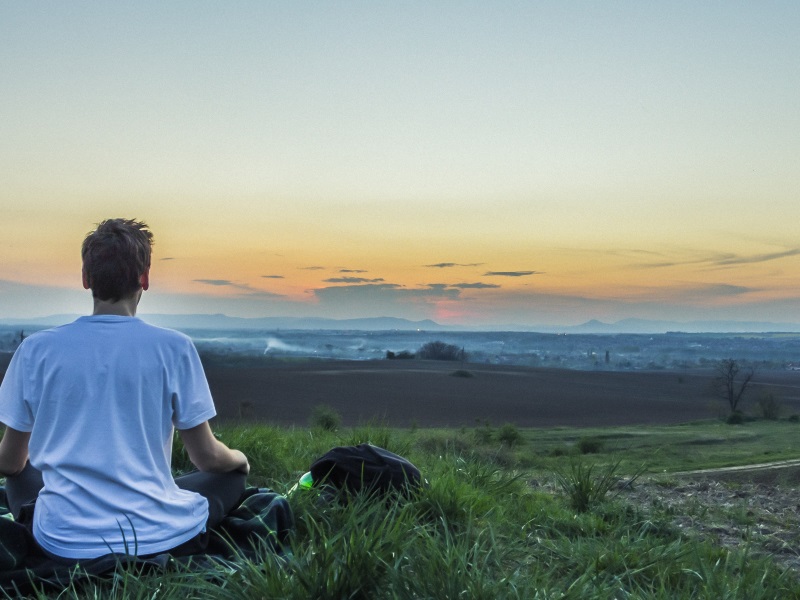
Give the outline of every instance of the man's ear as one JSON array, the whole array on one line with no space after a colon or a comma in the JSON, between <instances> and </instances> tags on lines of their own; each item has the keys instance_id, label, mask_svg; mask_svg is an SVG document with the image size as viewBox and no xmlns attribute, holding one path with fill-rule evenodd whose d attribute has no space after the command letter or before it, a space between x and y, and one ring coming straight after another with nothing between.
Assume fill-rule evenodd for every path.
<instances>
[{"instance_id":1,"label":"man's ear","mask_svg":"<svg viewBox=\"0 0 800 600\"><path fill-rule=\"evenodd\" d=\"M139 281L142 288L142 290L146 291L149 287L149 267L140 277Z\"/></svg>"},{"instance_id":2,"label":"man's ear","mask_svg":"<svg viewBox=\"0 0 800 600\"><path fill-rule=\"evenodd\" d=\"M82 280L83 288L87 290L90 289L90 284L88 275L86 271L82 269Z\"/></svg>"}]
</instances>

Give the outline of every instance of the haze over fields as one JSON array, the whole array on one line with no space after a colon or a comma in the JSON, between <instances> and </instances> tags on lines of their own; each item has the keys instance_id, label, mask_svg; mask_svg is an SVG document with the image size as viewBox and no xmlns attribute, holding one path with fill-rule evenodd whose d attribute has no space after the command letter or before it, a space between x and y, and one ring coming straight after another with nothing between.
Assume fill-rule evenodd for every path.
<instances>
[{"instance_id":1,"label":"haze over fields","mask_svg":"<svg viewBox=\"0 0 800 600\"><path fill-rule=\"evenodd\" d=\"M135 217L149 221L157 239L150 288L142 302L142 312L250 317L400 318L466 327L568 327L592 321L800 323L800 201L800 115L800 4L793 2L740 3L544 2L386 2L200 2L0 2L0 131L0 320L89 312L92 298L80 286L79 243L96 222L108 217Z\"/></svg>"}]
</instances>

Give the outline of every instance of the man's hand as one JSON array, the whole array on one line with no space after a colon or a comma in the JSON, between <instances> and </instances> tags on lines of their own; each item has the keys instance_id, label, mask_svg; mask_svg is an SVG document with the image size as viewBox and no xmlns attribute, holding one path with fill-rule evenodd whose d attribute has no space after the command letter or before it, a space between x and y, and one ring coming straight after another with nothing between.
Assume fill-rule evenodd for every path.
<instances>
[{"instance_id":1,"label":"man's hand","mask_svg":"<svg viewBox=\"0 0 800 600\"><path fill-rule=\"evenodd\" d=\"M215 473L225 473L233 471L238 471L248 474L250 467L247 458L241 451L231 449L215 438L207 421L191 429L180 430L181 438L191 461L200 471Z\"/></svg>"},{"instance_id":2,"label":"man's hand","mask_svg":"<svg viewBox=\"0 0 800 600\"><path fill-rule=\"evenodd\" d=\"M241 451L237 450L231 450L235 454L240 455L241 466L234 470L242 472L249 475L250 467L249 462L246 456Z\"/></svg>"}]
</instances>

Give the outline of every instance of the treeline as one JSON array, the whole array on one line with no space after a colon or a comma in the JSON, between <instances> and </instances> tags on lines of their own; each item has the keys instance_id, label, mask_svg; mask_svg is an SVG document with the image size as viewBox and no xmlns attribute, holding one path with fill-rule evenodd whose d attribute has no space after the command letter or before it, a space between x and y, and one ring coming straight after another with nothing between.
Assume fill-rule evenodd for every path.
<instances>
[{"instance_id":1,"label":"treeline","mask_svg":"<svg viewBox=\"0 0 800 600\"><path fill-rule=\"evenodd\" d=\"M445 343L441 341L433 341L425 344L418 349L416 353L412 353L408 351L403 351L396 353L392 351L387 351L386 356L387 359L413 359L449 361L466 361L467 355L463 347Z\"/></svg>"}]
</instances>

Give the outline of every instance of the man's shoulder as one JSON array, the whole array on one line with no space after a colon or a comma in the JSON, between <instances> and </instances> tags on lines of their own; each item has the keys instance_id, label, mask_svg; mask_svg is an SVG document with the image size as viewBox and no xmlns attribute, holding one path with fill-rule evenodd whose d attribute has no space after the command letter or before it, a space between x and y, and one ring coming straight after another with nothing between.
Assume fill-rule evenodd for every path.
<instances>
[{"instance_id":1,"label":"man's shoulder","mask_svg":"<svg viewBox=\"0 0 800 600\"><path fill-rule=\"evenodd\" d=\"M178 330L151 324L137 317L134 321L134 326L139 327L145 334L163 339L167 341L173 341L177 343L191 343L191 338L186 334Z\"/></svg>"}]
</instances>

